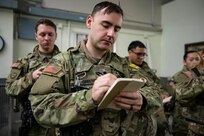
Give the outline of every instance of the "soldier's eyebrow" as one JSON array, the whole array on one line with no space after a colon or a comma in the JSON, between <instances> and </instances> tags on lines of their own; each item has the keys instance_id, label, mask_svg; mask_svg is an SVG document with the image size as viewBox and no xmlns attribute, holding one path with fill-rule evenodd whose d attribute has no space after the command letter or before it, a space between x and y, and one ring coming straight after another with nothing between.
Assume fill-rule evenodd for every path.
<instances>
[{"instance_id":1,"label":"soldier's eyebrow","mask_svg":"<svg viewBox=\"0 0 204 136\"><path fill-rule=\"evenodd\" d=\"M100 23L103 25L113 26L114 25L110 22L105 20ZM117 29L118 32L121 28L122 27L117 25L116 24L115 29Z\"/></svg>"}]
</instances>

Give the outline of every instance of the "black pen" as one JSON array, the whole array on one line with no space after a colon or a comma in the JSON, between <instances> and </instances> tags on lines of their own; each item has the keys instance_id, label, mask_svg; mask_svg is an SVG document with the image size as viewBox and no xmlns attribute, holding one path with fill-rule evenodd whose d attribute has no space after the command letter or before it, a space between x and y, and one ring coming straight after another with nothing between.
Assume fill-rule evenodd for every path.
<instances>
[{"instance_id":1,"label":"black pen","mask_svg":"<svg viewBox=\"0 0 204 136\"><path fill-rule=\"evenodd\" d=\"M106 74L105 70L104 72L96 72L97 77L98 76L101 76Z\"/></svg>"}]
</instances>

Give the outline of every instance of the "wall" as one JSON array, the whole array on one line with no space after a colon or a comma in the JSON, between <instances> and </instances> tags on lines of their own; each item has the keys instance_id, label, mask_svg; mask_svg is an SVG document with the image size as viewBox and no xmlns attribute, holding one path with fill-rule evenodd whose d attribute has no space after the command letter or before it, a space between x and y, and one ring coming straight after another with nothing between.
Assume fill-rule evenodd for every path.
<instances>
[{"instance_id":1,"label":"wall","mask_svg":"<svg viewBox=\"0 0 204 136\"><path fill-rule=\"evenodd\" d=\"M161 25L161 1L159 0L120 0L120 4L124 11L125 18L125 22L123 23L130 25L141 26L145 27L152 28L153 24L155 27L155 29L159 29ZM59 9L76 12L90 14L94 6L94 5L103 0L99 0L95 1L91 0L62 0L58 1L54 0L43 0L43 7L50 8ZM117 4L119 3L119 0L108 0Z\"/></svg>"},{"instance_id":2,"label":"wall","mask_svg":"<svg viewBox=\"0 0 204 136\"><path fill-rule=\"evenodd\" d=\"M13 15L13 11L5 9L1 9L0 7L0 34L3 38L5 42L5 46L3 50L0 53L0 78L4 78L7 77L10 70L9 67L11 66L13 59L13 28L14 30L13 23L14 22Z\"/></svg>"},{"instance_id":3,"label":"wall","mask_svg":"<svg viewBox=\"0 0 204 136\"><path fill-rule=\"evenodd\" d=\"M182 69L183 64L183 60L182 60L184 52L184 44L189 43L204 41L203 37L204 33L204 28L203 24L204 20L204 7L203 9L204 1L202 0L176 0L167 4L162 6L162 30L163 28L162 36L162 43L161 48L162 46L161 52L162 50L161 59L161 70L162 68L161 75L164 76L171 76L178 71Z\"/></svg>"},{"instance_id":4,"label":"wall","mask_svg":"<svg viewBox=\"0 0 204 136\"><path fill-rule=\"evenodd\" d=\"M121 34L116 42L116 46L114 51L118 53L122 56L126 56L127 52L120 52L123 48L127 48L128 44L133 40L137 40L140 36L146 44L147 40L151 42L149 49L151 49L151 53L154 52L158 52L156 47L161 45L160 38L153 38L150 33L158 33L152 31L160 31L161 7L159 0L142 0L144 1L136 0L128 0L128 2L120 1L121 6L124 10L126 22L125 20L125 27L122 29ZM9 73L11 64L19 58L25 56L27 53L32 51L34 46L36 45L36 41L32 40L18 39L18 32L16 28L17 24L16 17L20 16L24 16L32 18L42 18L38 16L30 16L22 14L14 14L12 10L5 10L9 13L3 13L4 9L0 9L0 16L4 16L0 19L5 21L0 21L0 28L4 28L1 30L7 35L9 35L6 41L9 46L8 50L5 49L0 55L4 53L7 63L1 60L0 65L2 70L1 77L6 77ZM87 30L85 24L85 23L74 22L66 20L62 20L51 18L57 25L57 29L58 37L56 43L59 46L60 50L65 51L69 47L75 45L76 41L76 34L79 33L86 34ZM94 4L96 4L96 1L90 1L86 0L82 1L76 0L75 1L71 0L62 0L58 1L48 0L50 1L44 0L43 3L45 7L54 8L60 8L69 11L76 12L74 11L88 13L92 10ZM160 61L155 57L151 55L152 61L152 67L159 71L159 66ZM116 3L118 3L118 0L110 0ZM159 29L151 26L158 26ZM160 33L158 37L162 37ZM124 43L122 39L126 39ZM12 14L9 16L5 14ZM151 46L156 45L155 48ZM4 59L2 56L0 59ZM150 62L150 58L148 61ZM134 26L130 27L127 26Z\"/></svg>"}]
</instances>

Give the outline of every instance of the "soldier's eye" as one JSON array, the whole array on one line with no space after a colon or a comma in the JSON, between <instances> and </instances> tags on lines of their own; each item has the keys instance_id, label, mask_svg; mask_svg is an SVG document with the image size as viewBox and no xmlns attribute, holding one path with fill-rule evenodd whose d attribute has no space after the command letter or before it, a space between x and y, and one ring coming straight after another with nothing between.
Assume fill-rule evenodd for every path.
<instances>
[{"instance_id":1,"label":"soldier's eye","mask_svg":"<svg viewBox=\"0 0 204 136\"><path fill-rule=\"evenodd\" d=\"M44 33L40 33L39 35L43 37L47 34Z\"/></svg>"},{"instance_id":2,"label":"soldier's eye","mask_svg":"<svg viewBox=\"0 0 204 136\"><path fill-rule=\"evenodd\" d=\"M110 24L106 22L102 22L101 25L105 28L109 28L111 25Z\"/></svg>"}]
</instances>

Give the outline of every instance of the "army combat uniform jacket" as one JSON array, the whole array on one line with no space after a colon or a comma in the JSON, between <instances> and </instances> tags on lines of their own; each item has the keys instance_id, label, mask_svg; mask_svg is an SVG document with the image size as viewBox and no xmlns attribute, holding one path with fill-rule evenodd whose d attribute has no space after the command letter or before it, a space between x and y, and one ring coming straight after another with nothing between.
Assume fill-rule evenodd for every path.
<instances>
[{"instance_id":1,"label":"army combat uniform jacket","mask_svg":"<svg viewBox=\"0 0 204 136\"><path fill-rule=\"evenodd\" d=\"M185 119L187 125L186 132L188 132L188 136L203 136L204 134L204 101L203 103L204 97L204 78L202 75L201 77L189 78L188 80L176 85L177 94L176 95L176 100L180 105L181 106L180 109L181 116Z\"/></svg>"},{"instance_id":2,"label":"army combat uniform jacket","mask_svg":"<svg viewBox=\"0 0 204 136\"><path fill-rule=\"evenodd\" d=\"M11 96L17 99L20 103L23 109L21 110L23 110L21 114L22 125L20 129L20 135L24 135L25 134L30 136L32 135L45 136L46 131L44 127L43 129L39 124L38 125L34 119L28 98L29 93L31 89L31 88L35 81L33 80L32 75L33 71L41 67L42 66L46 66L50 60L53 56L59 53L59 49L55 44L54 49L54 51L50 54L44 55L46 54L39 53L39 45L37 45L34 49L32 53L29 53L26 57L18 59L11 67L11 71L10 74L7 79L6 84L6 91L7 95Z\"/></svg>"},{"instance_id":3,"label":"army combat uniform jacket","mask_svg":"<svg viewBox=\"0 0 204 136\"><path fill-rule=\"evenodd\" d=\"M101 60L97 60L90 56L85 46L86 41L82 41L79 46L74 49L71 49L54 57L50 63L45 69L43 73L34 85L31 91L30 98L33 112L35 117L40 124L47 127L60 127L61 129L62 136L123 136L138 136L145 135L145 129L139 126L139 121L136 113L129 111L109 109L97 110L97 105L94 104L92 100L91 91L92 86L98 75L97 73L111 73L119 77L130 77L129 67L126 61L110 51L105 54ZM140 90L140 91L144 98L145 103L141 111L145 114L151 114L155 112L161 104L159 99L157 99L158 94L157 90L154 90L147 86Z\"/></svg>"},{"instance_id":4,"label":"army combat uniform jacket","mask_svg":"<svg viewBox=\"0 0 204 136\"><path fill-rule=\"evenodd\" d=\"M132 73L142 73L140 74L143 78L144 76L147 80L147 83L151 85L157 87L160 93L160 94L164 92L164 89L161 82L160 78L153 72L145 61L141 64L143 65L138 66L132 63L129 64L130 68L132 69ZM163 106L161 106L158 111L155 115L151 117L152 121L153 122L148 122L149 126L151 124L154 129L155 127L155 132L157 136L164 135L165 135L165 129L167 129L167 120L165 115ZM126 59L128 60L128 56Z\"/></svg>"},{"instance_id":5,"label":"army combat uniform jacket","mask_svg":"<svg viewBox=\"0 0 204 136\"><path fill-rule=\"evenodd\" d=\"M188 124L186 120L182 115L182 110L183 108L181 104L178 100L175 100L175 104L173 112L173 134L176 136L186 136L188 131L187 132L188 128ZM182 70L173 75L173 77L172 77L174 82L177 87L178 88L179 86L179 89L176 89L175 92L175 96L173 97L177 98L179 94L181 94L181 92L179 91L181 91L180 87L183 87L179 84L182 84L189 81L191 79L184 73L187 71L191 72L193 77L194 77L198 76L191 70L189 70L185 65ZM184 90L183 88L183 92L184 94Z\"/></svg>"},{"instance_id":6,"label":"army combat uniform jacket","mask_svg":"<svg viewBox=\"0 0 204 136\"><path fill-rule=\"evenodd\" d=\"M173 75L173 77L172 77L174 82L176 83L174 84L180 83L186 81L188 81L189 78L184 72L188 71L191 72L193 77L196 77L197 76L196 73L195 73L191 70L189 70L185 65L182 70Z\"/></svg>"}]
</instances>

